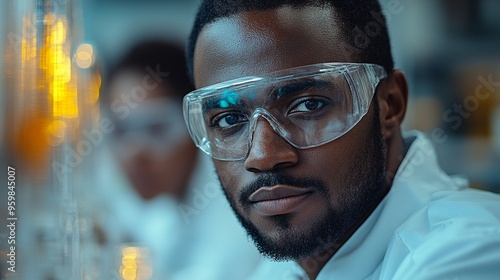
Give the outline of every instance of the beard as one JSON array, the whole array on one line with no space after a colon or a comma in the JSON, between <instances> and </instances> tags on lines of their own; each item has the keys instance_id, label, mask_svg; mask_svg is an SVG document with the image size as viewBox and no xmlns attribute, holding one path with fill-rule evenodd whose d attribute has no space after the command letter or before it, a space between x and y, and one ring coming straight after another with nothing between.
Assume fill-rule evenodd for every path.
<instances>
[{"instance_id":1,"label":"beard","mask_svg":"<svg viewBox=\"0 0 500 280\"><path fill-rule=\"evenodd\" d=\"M337 205L333 204L326 184L318 179L310 177L295 177L285 173L263 173L253 182L244 188L239 195L239 199L234 199L226 192L227 188L223 185L224 192L235 214L249 236L253 241L261 254L276 261L295 260L311 257L331 248L340 246L347 240L346 235L360 222L365 219L384 196L383 189L385 182L386 145L382 137L379 118L379 109L375 97L373 122L366 143L357 154L353 164L349 169L346 176L339 179L339 185L348 186L342 194L342 198ZM244 210L248 210L250 206L248 202L249 195L260 188L266 186L272 186L278 184L309 188L327 198L328 203L327 208L323 215L319 217L315 217L316 221L310 228L291 227L289 223L293 214L285 214L270 217L278 232L272 236L261 230L237 208L238 201Z\"/></svg>"}]
</instances>

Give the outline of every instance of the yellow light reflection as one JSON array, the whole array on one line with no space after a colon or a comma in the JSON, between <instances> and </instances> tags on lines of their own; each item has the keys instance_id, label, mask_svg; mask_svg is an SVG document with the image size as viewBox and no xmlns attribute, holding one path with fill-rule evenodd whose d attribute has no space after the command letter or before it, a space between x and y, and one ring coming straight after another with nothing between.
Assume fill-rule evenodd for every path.
<instances>
[{"instance_id":1,"label":"yellow light reflection","mask_svg":"<svg viewBox=\"0 0 500 280\"><path fill-rule=\"evenodd\" d=\"M136 256L124 256L122 259L122 265L125 267L131 268L135 268L137 267L136 260Z\"/></svg>"},{"instance_id":2,"label":"yellow light reflection","mask_svg":"<svg viewBox=\"0 0 500 280\"><path fill-rule=\"evenodd\" d=\"M89 104L93 104L97 103L98 99L99 99L101 83L101 75L97 72L91 75L91 81L89 85L88 99L87 100Z\"/></svg>"},{"instance_id":3,"label":"yellow light reflection","mask_svg":"<svg viewBox=\"0 0 500 280\"><path fill-rule=\"evenodd\" d=\"M139 249L138 247L126 247L122 249L122 254L125 256L132 256L136 257L137 255L137 253Z\"/></svg>"},{"instance_id":4,"label":"yellow light reflection","mask_svg":"<svg viewBox=\"0 0 500 280\"><path fill-rule=\"evenodd\" d=\"M54 15L48 13L45 17L46 24L46 36L41 50L42 56L40 63L40 68L44 70L47 84L40 87L48 87L50 99L52 103L52 113L53 117L78 118L78 95L76 83L76 78L72 73L72 67L71 60L69 56L69 44L66 43L67 39L67 31L68 25L66 20L58 18Z\"/></svg>"},{"instance_id":5,"label":"yellow light reflection","mask_svg":"<svg viewBox=\"0 0 500 280\"><path fill-rule=\"evenodd\" d=\"M66 24L64 21L60 20L58 20L53 29L51 33L52 44L62 44L65 42L66 38Z\"/></svg>"},{"instance_id":6,"label":"yellow light reflection","mask_svg":"<svg viewBox=\"0 0 500 280\"><path fill-rule=\"evenodd\" d=\"M12 134L6 140L19 162L40 175L36 179L45 179L51 170L49 160L61 156L60 150L52 147L64 144L75 145L83 133L79 125L86 127L94 124L98 116L98 105L100 77L94 75L93 71L83 71L79 69L93 65L95 58L95 50L91 44L74 45L81 37L77 23L69 10L56 9L48 13L49 8L22 4L19 8L20 13L17 18L13 17L12 28L7 37L9 45L5 49L5 65L6 83L12 94L8 96L13 118L11 124L14 128ZM79 49L74 58L71 50ZM76 56L81 63L77 63Z\"/></svg>"},{"instance_id":7,"label":"yellow light reflection","mask_svg":"<svg viewBox=\"0 0 500 280\"><path fill-rule=\"evenodd\" d=\"M130 246L132 247L126 247L121 250L122 253L121 264L119 271L120 275L123 280L145 280L150 279L153 273L151 266L148 260L149 256L148 250L144 248Z\"/></svg>"},{"instance_id":8,"label":"yellow light reflection","mask_svg":"<svg viewBox=\"0 0 500 280\"><path fill-rule=\"evenodd\" d=\"M81 69L86 69L90 67L94 64L95 59L93 46L89 44L85 43L86 44L81 44L78 48L74 57L74 59L78 67L83 68Z\"/></svg>"}]
</instances>

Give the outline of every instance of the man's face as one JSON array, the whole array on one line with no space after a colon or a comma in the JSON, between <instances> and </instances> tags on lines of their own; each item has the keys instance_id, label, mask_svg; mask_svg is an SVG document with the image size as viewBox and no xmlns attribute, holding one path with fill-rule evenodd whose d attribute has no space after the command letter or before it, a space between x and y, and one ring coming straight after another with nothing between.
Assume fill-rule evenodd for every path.
<instances>
[{"instance_id":1,"label":"man's face","mask_svg":"<svg viewBox=\"0 0 500 280\"><path fill-rule=\"evenodd\" d=\"M222 186L233 209L261 252L275 259L298 259L315 255L328 248L345 241L360 222L364 220L382 196L384 185L385 155L385 144L382 138L378 116L373 101L369 112L353 129L339 139L314 148L298 149L293 147L276 133L265 119L260 118L256 125L251 148L246 159L237 161L214 161ZM284 7L265 11L249 11L218 20L204 27L198 38L194 59L194 74L197 88L240 77L270 72L310 64L332 62L356 62L343 40L332 10L328 8L306 7L300 9Z\"/></svg>"},{"instance_id":2,"label":"man's face","mask_svg":"<svg viewBox=\"0 0 500 280\"><path fill-rule=\"evenodd\" d=\"M182 116L182 103L174 98L174 94L165 82L145 91L146 93L141 100L135 100L131 96L137 87L142 85L145 74L139 71L129 70L120 71L111 83L109 103L104 104L109 106L110 115L115 125L112 143L114 155L132 185L141 197L145 199L151 199L162 194L177 196L184 191L186 183L195 159L196 150L189 138Z\"/></svg>"}]
</instances>

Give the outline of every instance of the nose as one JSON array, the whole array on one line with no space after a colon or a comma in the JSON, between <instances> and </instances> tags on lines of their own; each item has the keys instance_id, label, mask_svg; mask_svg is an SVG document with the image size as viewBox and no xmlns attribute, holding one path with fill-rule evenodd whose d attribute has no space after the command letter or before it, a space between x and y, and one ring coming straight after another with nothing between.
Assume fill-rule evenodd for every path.
<instances>
[{"instance_id":1,"label":"nose","mask_svg":"<svg viewBox=\"0 0 500 280\"><path fill-rule=\"evenodd\" d=\"M265 172L272 171L296 165L298 161L298 156L296 148L292 146L275 131L273 129L270 123L263 117L259 117L256 121L255 128L252 141L247 158L245 160L245 169L251 172Z\"/></svg>"}]
</instances>

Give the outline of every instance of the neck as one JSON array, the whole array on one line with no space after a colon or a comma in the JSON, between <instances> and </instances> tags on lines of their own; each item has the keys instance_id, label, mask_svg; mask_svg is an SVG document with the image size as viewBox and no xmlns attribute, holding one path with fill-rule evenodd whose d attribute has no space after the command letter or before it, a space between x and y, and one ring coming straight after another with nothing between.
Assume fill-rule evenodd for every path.
<instances>
[{"instance_id":1,"label":"neck","mask_svg":"<svg viewBox=\"0 0 500 280\"><path fill-rule=\"evenodd\" d=\"M386 172L386 185L390 188L400 165L405 156L409 146L406 148L403 142L403 139L399 131L394 137L387 140L386 142L387 148L387 152L386 157L387 155Z\"/></svg>"},{"instance_id":2,"label":"neck","mask_svg":"<svg viewBox=\"0 0 500 280\"><path fill-rule=\"evenodd\" d=\"M313 256L298 260L298 263L307 274L310 280L315 280L317 276L321 270L335 253L340 249L355 232L366 220L371 214L379 204L388 192L391 187L385 187L382 194L379 199L374 202L372 206L368 208L366 212L361 219L350 228L345 234L343 238L336 243L332 245L325 250L321 251L320 253Z\"/></svg>"}]
</instances>

